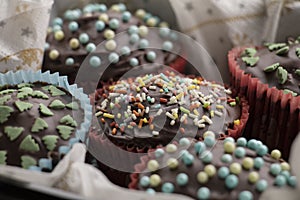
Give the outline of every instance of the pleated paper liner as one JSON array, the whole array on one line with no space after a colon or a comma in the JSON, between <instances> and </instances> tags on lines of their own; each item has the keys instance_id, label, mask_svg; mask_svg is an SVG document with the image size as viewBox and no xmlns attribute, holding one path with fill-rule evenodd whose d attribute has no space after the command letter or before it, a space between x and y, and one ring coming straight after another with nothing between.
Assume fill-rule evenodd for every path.
<instances>
[{"instance_id":1,"label":"pleated paper liner","mask_svg":"<svg viewBox=\"0 0 300 200\"><path fill-rule=\"evenodd\" d=\"M244 134L247 139L253 138L261 140L264 143L271 149L278 148L283 153L283 158L287 159L289 155L291 145L300 130L300 116L299 112L300 106L300 96L293 97L291 94L284 94L283 91L276 88L275 87L269 88L268 85L263 83L258 79L246 73L242 70L236 60L238 59L246 47L238 47L231 50L228 54L228 61L231 78L231 86L241 94L246 96L250 106L249 110L250 116Z\"/></svg>"}]
</instances>

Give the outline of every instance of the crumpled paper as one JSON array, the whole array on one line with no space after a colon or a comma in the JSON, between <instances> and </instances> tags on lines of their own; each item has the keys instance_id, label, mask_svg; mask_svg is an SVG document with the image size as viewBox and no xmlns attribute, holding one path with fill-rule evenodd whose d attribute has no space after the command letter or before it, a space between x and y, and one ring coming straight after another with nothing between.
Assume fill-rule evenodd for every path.
<instances>
[{"instance_id":1,"label":"crumpled paper","mask_svg":"<svg viewBox=\"0 0 300 200\"><path fill-rule=\"evenodd\" d=\"M37 70L41 68L45 43L46 32L53 2L53 0L0 0L0 41L0 72L4 73L10 70L17 71L15 70L28 69Z\"/></svg>"}]
</instances>

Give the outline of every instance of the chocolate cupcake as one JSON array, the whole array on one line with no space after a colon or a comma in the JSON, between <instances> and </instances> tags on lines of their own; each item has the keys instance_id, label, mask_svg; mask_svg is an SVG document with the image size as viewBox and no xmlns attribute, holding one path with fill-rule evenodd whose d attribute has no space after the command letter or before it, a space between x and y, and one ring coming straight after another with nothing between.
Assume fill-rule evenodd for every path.
<instances>
[{"instance_id":1,"label":"chocolate cupcake","mask_svg":"<svg viewBox=\"0 0 300 200\"><path fill-rule=\"evenodd\" d=\"M55 18L52 23L52 26L47 36L47 41L42 71L50 70L52 72L58 72L62 75L67 75L70 83L74 83L79 69L88 54L92 53L93 56L89 57L88 65L92 66L89 70L91 74L95 73L100 75L96 68L109 66L101 77L101 81L106 81L111 79L118 80L122 75L136 66L154 62L169 65L179 71L183 71L185 60L171 51L179 52L179 45L175 45L176 34L170 31L165 22L161 22L157 16L153 16L143 10L137 10L135 14L127 11L124 4L113 5L109 10L104 4L90 4L83 8L83 10L78 9L66 11L63 18ZM148 30L148 27L161 27L154 33ZM161 49L153 49L149 48L154 44L159 45ZM118 34L123 32L125 36L118 40ZM106 42L98 48L95 47L102 42ZM108 65L104 61L107 57L109 61ZM145 71L149 70L146 66Z\"/></svg>"},{"instance_id":2,"label":"chocolate cupcake","mask_svg":"<svg viewBox=\"0 0 300 200\"><path fill-rule=\"evenodd\" d=\"M281 154L279 150L274 150L268 155L268 148L259 141L254 139L248 141L244 138L240 138L235 142L233 138L227 138L223 141L216 141L213 134L208 133L203 142L191 141L185 138L181 139L178 144L170 144L163 148L159 148L142 158L140 164L136 165L136 173L131 175L131 182L128 188L142 190L151 193L159 192L184 194L195 199L259 199L260 195L269 188L276 187L284 187L288 185L292 187L296 187L296 178L291 173L289 164L280 159Z\"/></svg>"},{"instance_id":3,"label":"chocolate cupcake","mask_svg":"<svg viewBox=\"0 0 300 200\"><path fill-rule=\"evenodd\" d=\"M300 101L299 97L300 91L299 87L300 81L300 59L299 55L300 49L299 41L290 38L287 43L268 43L261 47L238 47L229 52L228 58L229 60L229 67L231 75L231 82L234 88L243 94L247 96L250 106L250 113L249 122L245 131L245 137L250 138L258 138L267 144L271 148L279 148L283 153L284 158L287 158L289 154L289 148L300 129L300 117L299 113L300 105Z\"/></svg>"},{"instance_id":4,"label":"chocolate cupcake","mask_svg":"<svg viewBox=\"0 0 300 200\"><path fill-rule=\"evenodd\" d=\"M26 169L50 172L62 158L70 149L73 144L82 140L90 124L91 112L91 107L88 103L88 98L75 86L69 86L63 77L60 77L46 73L26 71L20 71L13 73L1 74L0 81L1 88L0 93L0 165L18 166Z\"/></svg>"},{"instance_id":5,"label":"chocolate cupcake","mask_svg":"<svg viewBox=\"0 0 300 200\"><path fill-rule=\"evenodd\" d=\"M167 145L173 140L177 141L182 137L199 139L203 138L203 133L209 130L216 134L216 138L223 138L228 136L239 137L246 123L248 115L248 105L244 100L230 95L231 91L218 84L204 80L200 77L192 78L170 72L155 74L149 74L119 81L98 90L95 94L95 105L98 122L94 122L89 137L90 146L95 157L104 151L108 151L106 157L117 158L113 160L127 160L133 163L137 163L140 157L134 156L125 158L114 151L109 150L113 144L129 152L140 153L146 153L149 149ZM101 145L102 149L97 151ZM107 149L102 147L107 145ZM98 161L102 161L98 156ZM99 125L98 130L96 125Z\"/></svg>"}]
</instances>

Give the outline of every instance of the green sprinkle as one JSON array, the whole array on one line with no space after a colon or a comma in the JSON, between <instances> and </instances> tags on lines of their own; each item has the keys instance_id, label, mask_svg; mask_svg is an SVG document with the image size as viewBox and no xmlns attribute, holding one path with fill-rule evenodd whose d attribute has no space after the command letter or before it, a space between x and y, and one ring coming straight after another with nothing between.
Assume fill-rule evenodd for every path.
<instances>
[{"instance_id":1,"label":"green sprinkle","mask_svg":"<svg viewBox=\"0 0 300 200\"><path fill-rule=\"evenodd\" d=\"M18 88L29 87L33 87L33 84L29 83L22 83L17 85Z\"/></svg>"},{"instance_id":2,"label":"green sprinkle","mask_svg":"<svg viewBox=\"0 0 300 200\"><path fill-rule=\"evenodd\" d=\"M44 99L48 99L49 98L48 95L47 95L41 91L35 91L32 93L32 97L40 98Z\"/></svg>"},{"instance_id":3,"label":"green sprinkle","mask_svg":"<svg viewBox=\"0 0 300 200\"><path fill-rule=\"evenodd\" d=\"M295 70L295 74L299 76L300 76L300 69L296 69L298 70Z\"/></svg>"},{"instance_id":4,"label":"green sprinkle","mask_svg":"<svg viewBox=\"0 0 300 200\"><path fill-rule=\"evenodd\" d=\"M267 46L270 51L276 50L284 47L288 45L285 43L272 43L274 44L270 44Z\"/></svg>"},{"instance_id":5,"label":"green sprinkle","mask_svg":"<svg viewBox=\"0 0 300 200\"><path fill-rule=\"evenodd\" d=\"M77 122L69 115L67 115L65 116L60 119L60 123L68 125L75 127L77 127Z\"/></svg>"},{"instance_id":6,"label":"green sprinkle","mask_svg":"<svg viewBox=\"0 0 300 200\"><path fill-rule=\"evenodd\" d=\"M207 109L210 105L210 102L206 101L208 102L206 102L203 104L203 108Z\"/></svg>"},{"instance_id":7,"label":"green sprinkle","mask_svg":"<svg viewBox=\"0 0 300 200\"><path fill-rule=\"evenodd\" d=\"M14 89L7 89L2 91L1 90L0 95L12 93L17 90Z\"/></svg>"},{"instance_id":8,"label":"green sprinkle","mask_svg":"<svg viewBox=\"0 0 300 200\"><path fill-rule=\"evenodd\" d=\"M25 156L21 156L21 166L26 169L27 169L31 166L36 166L37 164L37 162L33 157L24 155Z\"/></svg>"},{"instance_id":9,"label":"green sprinkle","mask_svg":"<svg viewBox=\"0 0 300 200\"><path fill-rule=\"evenodd\" d=\"M276 73L278 79L279 79L280 84L284 84L287 80L287 76L288 74L287 70L286 70L282 67L278 67L277 71L277 75Z\"/></svg>"},{"instance_id":10,"label":"green sprinkle","mask_svg":"<svg viewBox=\"0 0 300 200\"><path fill-rule=\"evenodd\" d=\"M251 57L253 57L257 52L255 48L246 48L244 51L244 55Z\"/></svg>"},{"instance_id":11,"label":"green sprinkle","mask_svg":"<svg viewBox=\"0 0 300 200\"><path fill-rule=\"evenodd\" d=\"M63 125L58 125L57 128L58 132L60 133L62 138L65 140L69 139L74 129L75 128Z\"/></svg>"},{"instance_id":12,"label":"green sprinkle","mask_svg":"<svg viewBox=\"0 0 300 200\"><path fill-rule=\"evenodd\" d=\"M180 105L180 110L184 113L189 114L191 112L189 110L181 106Z\"/></svg>"},{"instance_id":13,"label":"green sprinkle","mask_svg":"<svg viewBox=\"0 0 300 200\"><path fill-rule=\"evenodd\" d=\"M37 118L34 123L31 129L31 132L35 133L48 128L48 125L46 121L41 118Z\"/></svg>"},{"instance_id":14,"label":"green sprinkle","mask_svg":"<svg viewBox=\"0 0 300 200\"><path fill-rule=\"evenodd\" d=\"M32 137L33 136L29 135L25 137L21 143L19 147L22 150L33 152L38 152L40 150L39 146L36 142Z\"/></svg>"},{"instance_id":15,"label":"green sprinkle","mask_svg":"<svg viewBox=\"0 0 300 200\"><path fill-rule=\"evenodd\" d=\"M39 107L40 111L43 115L49 116L53 116L54 115L52 111L51 113L51 109L50 111L44 104L40 103Z\"/></svg>"},{"instance_id":16,"label":"green sprinkle","mask_svg":"<svg viewBox=\"0 0 300 200\"><path fill-rule=\"evenodd\" d=\"M276 54L279 55L283 55L287 53L288 53L289 50L289 46L284 46L286 47L283 47L276 51Z\"/></svg>"},{"instance_id":17,"label":"green sprinkle","mask_svg":"<svg viewBox=\"0 0 300 200\"><path fill-rule=\"evenodd\" d=\"M52 96L58 96L65 95L67 94L63 91L54 86L50 85L52 86L49 86L49 90Z\"/></svg>"},{"instance_id":18,"label":"green sprinkle","mask_svg":"<svg viewBox=\"0 0 300 200\"><path fill-rule=\"evenodd\" d=\"M242 60L248 65L252 67L253 66L259 61L259 57L242 57Z\"/></svg>"},{"instance_id":19,"label":"green sprinkle","mask_svg":"<svg viewBox=\"0 0 300 200\"><path fill-rule=\"evenodd\" d=\"M5 95L7 96L0 97L0 105L3 105L4 104L11 99L11 95Z\"/></svg>"},{"instance_id":20,"label":"green sprinkle","mask_svg":"<svg viewBox=\"0 0 300 200\"><path fill-rule=\"evenodd\" d=\"M65 108L65 104L60 100L56 99L50 103L49 107L53 109L64 109Z\"/></svg>"},{"instance_id":21,"label":"green sprinkle","mask_svg":"<svg viewBox=\"0 0 300 200\"><path fill-rule=\"evenodd\" d=\"M57 145L57 140L58 142L59 137L55 135L48 135L46 136L45 136L42 138L43 142L46 146L46 147L49 151L53 151Z\"/></svg>"},{"instance_id":22,"label":"green sprinkle","mask_svg":"<svg viewBox=\"0 0 300 200\"><path fill-rule=\"evenodd\" d=\"M236 106L236 102L230 102L229 105L233 107Z\"/></svg>"},{"instance_id":23,"label":"green sprinkle","mask_svg":"<svg viewBox=\"0 0 300 200\"><path fill-rule=\"evenodd\" d=\"M0 150L0 163L1 165L5 165L6 163L7 155L7 151L2 150L1 152Z\"/></svg>"},{"instance_id":24,"label":"green sprinkle","mask_svg":"<svg viewBox=\"0 0 300 200\"><path fill-rule=\"evenodd\" d=\"M293 97L294 96L297 96L298 94L297 93L292 91L288 89L284 89L283 92L285 94L291 93Z\"/></svg>"},{"instance_id":25,"label":"green sprinkle","mask_svg":"<svg viewBox=\"0 0 300 200\"><path fill-rule=\"evenodd\" d=\"M66 104L67 109L68 108L74 110L78 110L79 108L79 106L77 102L72 102L68 104Z\"/></svg>"},{"instance_id":26,"label":"green sprinkle","mask_svg":"<svg viewBox=\"0 0 300 200\"><path fill-rule=\"evenodd\" d=\"M22 98L26 98L31 95L32 95L33 91L33 89L29 87L22 87L24 88L20 88L18 91L20 92L17 94L17 98L24 99Z\"/></svg>"},{"instance_id":27,"label":"green sprinkle","mask_svg":"<svg viewBox=\"0 0 300 200\"><path fill-rule=\"evenodd\" d=\"M12 108L8 106L0 106L0 123L3 123L7 121L8 119L8 117L10 117L12 112L14 111L13 108Z\"/></svg>"},{"instance_id":28,"label":"green sprinkle","mask_svg":"<svg viewBox=\"0 0 300 200\"><path fill-rule=\"evenodd\" d=\"M276 70L280 65L279 63L274 63L276 64L273 64L269 66L264 69L264 72L272 72Z\"/></svg>"},{"instance_id":29,"label":"green sprinkle","mask_svg":"<svg viewBox=\"0 0 300 200\"><path fill-rule=\"evenodd\" d=\"M25 128L21 127L5 126L4 129L4 133L6 133L10 140L11 141L13 141L19 137L24 130L24 129Z\"/></svg>"},{"instance_id":30,"label":"green sprinkle","mask_svg":"<svg viewBox=\"0 0 300 200\"><path fill-rule=\"evenodd\" d=\"M296 48L295 53L296 51L296 55L298 56L299 59L300 57L300 48Z\"/></svg>"},{"instance_id":31,"label":"green sprinkle","mask_svg":"<svg viewBox=\"0 0 300 200\"><path fill-rule=\"evenodd\" d=\"M19 111L22 112L26 110L28 110L32 108L33 106L33 104L26 102L20 101L16 101L15 104Z\"/></svg>"}]
</instances>

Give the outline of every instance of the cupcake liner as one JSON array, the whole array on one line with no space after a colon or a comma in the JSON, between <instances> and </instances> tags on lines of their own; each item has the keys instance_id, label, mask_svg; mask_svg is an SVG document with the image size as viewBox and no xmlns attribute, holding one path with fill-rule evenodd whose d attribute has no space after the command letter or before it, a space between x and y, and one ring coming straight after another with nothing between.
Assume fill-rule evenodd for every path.
<instances>
[{"instance_id":1,"label":"cupcake liner","mask_svg":"<svg viewBox=\"0 0 300 200\"><path fill-rule=\"evenodd\" d=\"M243 70L241 70L236 60L244 50L247 47L237 47L229 52L228 57L229 70L231 75L231 84L239 93L246 96L250 106L250 114L247 126L245 130L245 137L250 138L257 138L261 140L271 149L278 148L282 151L284 158L288 158L289 153L289 149L300 128L300 117L299 113L300 105L300 96L294 97L290 94L284 94L283 91L276 88L269 88L267 84L262 83L259 79L251 77L251 74L245 74Z\"/></svg>"},{"instance_id":2,"label":"cupcake liner","mask_svg":"<svg viewBox=\"0 0 300 200\"><path fill-rule=\"evenodd\" d=\"M86 137L86 133L88 132L91 122L92 116L92 106L90 105L90 101L88 96L81 91L83 90L74 85L70 86L67 80L67 77L61 77L57 74L59 73L51 74L47 72L42 73L39 69L39 71L25 70L19 70L21 71L14 72L10 71L4 74L0 74L0 85L14 85L23 83L46 82L63 88L70 92L73 96L73 97L80 101L80 106L84 112L84 117L83 121L80 126L75 133L76 138L69 141L69 146L65 147L67 153L71 148L72 146L80 140L84 141ZM29 170L25 170L18 167L8 166L0 166L1 170L0 171L0 175L5 175L5 171L13 171L14 175L17 179L26 180L34 182L35 179L29 180L31 179L26 176L22 178L22 174L31 174L32 172L36 177L40 176L46 176L41 172L37 173ZM50 178L52 173L48 173ZM65 166L59 166L60 169ZM54 173L56 167L53 172ZM23 172L26 171L26 173Z\"/></svg>"}]
</instances>

